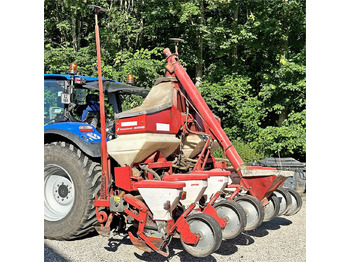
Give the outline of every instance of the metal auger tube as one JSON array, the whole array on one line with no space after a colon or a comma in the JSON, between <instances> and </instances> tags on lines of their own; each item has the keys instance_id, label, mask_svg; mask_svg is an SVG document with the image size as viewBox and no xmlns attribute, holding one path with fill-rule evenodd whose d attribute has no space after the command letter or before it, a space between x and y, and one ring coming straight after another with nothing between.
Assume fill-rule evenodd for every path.
<instances>
[{"instance_id":1,"label":"metal auger tube","mask_svg":"<svg viewBox=\"0 0 350 262\"><path fill-rule=\"evenodd\" d=\"M167 57L166 60L168 64L166 66L168 70L167 74L174 74L178 79L187 92L196 108L201 115L203 119L207 124L211 132L215 138L221 146L226 156L234 167L236 171L240 172L241 169L246 169L246 166L227 136L221 127L219 123L207 105L185 70L180 63L176 54L172 54L168 47L164 51Z\"/></svg>"}]
</instances>

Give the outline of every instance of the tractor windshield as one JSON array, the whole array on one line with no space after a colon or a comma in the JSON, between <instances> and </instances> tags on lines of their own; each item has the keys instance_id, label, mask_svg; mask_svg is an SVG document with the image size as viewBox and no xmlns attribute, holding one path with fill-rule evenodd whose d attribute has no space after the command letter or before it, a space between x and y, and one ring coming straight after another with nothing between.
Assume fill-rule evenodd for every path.
<instances>
[{"instance_id":1,"label":"tractor windshield","mask_svg":"<svg viewBox=\"0 0 350 262\"><path fill-rule=\"evenodd\" d=\"M64 90L64 86L65 84L64 80L45 79L44 84L44 124L46 124L54 120L57 115L62 114L63 114L64 110L64 104L61 103L61 95Z\"/></svg>"}]
</instances>

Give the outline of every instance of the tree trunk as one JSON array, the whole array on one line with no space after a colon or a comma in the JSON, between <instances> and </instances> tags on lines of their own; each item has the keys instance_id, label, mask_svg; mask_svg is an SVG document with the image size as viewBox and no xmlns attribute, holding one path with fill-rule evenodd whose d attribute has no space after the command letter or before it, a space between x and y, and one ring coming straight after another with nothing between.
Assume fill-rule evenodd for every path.
<instances>
[{"instance_id":1,"label":"tree trunk","mask_svg":"<svg viewBox=\"0 0 350 262\"><path fill-rule=\"evenodd\" d=\"M200 27L205 24L204 13L204 0L201 0L200 3L200 16L199 20L200 20L199 24L199 28L196 31L196 36L198 40L198 50L197 54L198 62L196 66L196 73L195 86L197 87L202 83L204 62L203 59L203 33Z\"/></svg>"},{"instance_id":2,"label":"tree trunk","mask_svg":"<svg viewBox=\"0 0 350 262\"><path fill-rule=\"evenodd\" d=\"M72 30L72 42L73 50L76 51L77 51L77 42L76 25L77 23L76 22L77 18L76 20L76 11L72 14L71 18Z\"/></svg>"},{"instance_id":3,"label":"tree trunk","mask_svg":"<svg viewBox=\"0 0 350 262\"><path fill-rule=\"evenodd\" d=\"M284 6L283 7L283 17L281 18L282 22L282 26L284 33L285 38L283 39L282 40L281 52L280 61L280 66L282 66L282 61L287 58L288 58L288 49L289 45L288 38L289 32L288 19L288 15L286 12L285 8L286 8L288 4L288 0L282 0ZM287 118L289 113L289 107L287 104L285 107L279 115L279 117L277 121L276 122L278 127L281 127L283 123Z\"/></svg>"},{"instance_id":4,"label":"tree trunk","mask_svg":"<svg viewBox=\"0 0 350 262\"><path fill-rule=\"evenodd\" d=\"M287 119L289 112L289 106L286 106L279 115L279 119L276 122L278 127L281 127L284 121L285 120Z\"/></svg>"},{"instance_id":5,"label":"tree trunk","mask_svg":"<svg viewBox=\"0 0 350 262\"><path fill-rule=\"evenodd\" d=\"M284 58L288 58L288 45L289 45L288 41L289 33L288 16L285 9L286 8L288 4L288 0L282 0L283 2L283 13L282 22L282 26L284 33L285 38L282 41L282 54L281 59Z\"/></svg>"},{"instance_id":6,"label":"tree trunk","mask_svg":"<svg viewBox=\"0 0 350 262\"><path fill-rule=\"evenodd\" d=\"M198 89L198 86L202 83L203 71L203 39L201 34L200 32L197 36L198 40L198 51L197 55L198 59L198 62L196 66L196 78L195 85Z\"/></svg>"},{"instance_id":7,"label":"tree trunk","mask_svg":"<svg viewBox=\"0 0 350 262\"><path fill-rule=\"evenodd\" d=\"M238 22L238 14L239 6L238 1L235 5L234 16L232 26L234 31L236 31L237 26ZM232 64L235 65L238 58L237 52L238 48L238 43L233 43L232 50Z\"/></svg>"}]
</instances>

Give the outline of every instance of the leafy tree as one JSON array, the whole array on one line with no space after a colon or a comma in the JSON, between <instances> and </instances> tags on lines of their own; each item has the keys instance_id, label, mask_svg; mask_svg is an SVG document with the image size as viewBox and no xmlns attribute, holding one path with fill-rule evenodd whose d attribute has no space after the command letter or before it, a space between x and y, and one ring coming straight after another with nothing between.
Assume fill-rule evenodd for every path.
<instances>
[{"instance_id":1,"label":"leafy tree","mask_svg":"<svg viewBox=\"0 0 350 262\"><path fill-rule=\"evenodd\" d=\"M258 150L263 151L268 155L276 155L279 151L281 156L292 156L301 159L305 159L306 155L306 110L302 110L304 111L298 113L292 112L288 115L288 120L284 121L281 127L269 126L260 130L258 138L253 142L254 147Z\"/></svg>"},{"instance_id":2,"label":"leafy tree","mask_svg":"<svg viewBox=\"0 0 350 262\"><path fill-rule=\"evenodd\" d=\"M261 119L264 115L264 110L262 107L262 102L252 95L252 88L249 84L249 78L235 74L227 75L220 81L216 83L213 83L209 80L205 80L200 87L200 90L202 95L209 106L213 111L221 120L225 131L231 140L239 140L248 142L253 141L258 134Z\"/></svg>"},{"instance_id":3,"label":"leafy tree","mask_svg":"<svg viewBox=\"0 0 350 262\"><path fill-rule=\"evenodd\" d=\"M44 29L45 63L44 68L46 73L66 73L70 62L77 61L80 74L97 76L94 23L94 12L87 4L94 4L104 7L107 11L99 13L103 76L124 82L126 74L131 73L135 74L136 86L151 87L156 77L164 75L162 48L174 46L169 38L176 36L185 40L178 45L180 58L190 76L215 114L221 118L222 124L231 141L235 141L244 148L249 148L257 154L275 155L280 151L281 155L292 155L303 161L306 153L305 144L306 78L306 53L305 49L306 29L305 0L285 0L263 1L235 0L198 0L188 1L182 0L166 1L154 0L144 1L122 0L86 0L82 1L66 0L44 0Z\"/></svg>"}]
</instances>

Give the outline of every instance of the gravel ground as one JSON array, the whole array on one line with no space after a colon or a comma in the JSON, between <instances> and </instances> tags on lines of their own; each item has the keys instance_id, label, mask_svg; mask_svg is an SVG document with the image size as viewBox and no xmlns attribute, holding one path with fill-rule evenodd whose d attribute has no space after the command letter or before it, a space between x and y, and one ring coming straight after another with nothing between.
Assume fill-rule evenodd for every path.
<instances>
[{"instance_id":1,"label":"gravel ground","mask_svg":"<svg viewBox=\"0 0 350 262\"><path fill-rule=\"evenodd\" d=\"M306 261L306 199L303 197L303 206L299 212L293 216L283 216L275 218L273 221L265 222L256 230L244 233L234 239L222 242L221 247L213 254L205 258L196 258L189 255L182 247L179 239L173 239L169 246L170 254L167 259L156 253L148 253L140 250L133 246L127 235L117 235L109 238L105 238L100 236L92 236L80 240L70 241L57 241L44 239L44 257L45 261L129 261L236 261L245 262L250 261L274 261L278 262L289 261Z\"/></svg>"}]
</instances>

